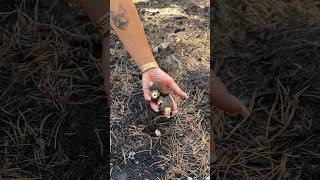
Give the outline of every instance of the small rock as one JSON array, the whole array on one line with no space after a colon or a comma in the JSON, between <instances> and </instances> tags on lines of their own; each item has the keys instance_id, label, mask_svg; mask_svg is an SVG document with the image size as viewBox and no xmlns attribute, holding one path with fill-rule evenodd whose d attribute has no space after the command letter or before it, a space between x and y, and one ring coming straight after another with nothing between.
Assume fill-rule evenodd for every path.
<instances>
[{"instance_id":1,"label":"small rock","mask_svg":"<svg viewBox=\"0 0 320 180\"><path fill-rule=\"evenodd\" d=\"M161 135L161 130L160 132L157 128L155 131L156 136L160 137Z\"/></svg>"},{"instance_id":2,"label":"small rock","mask_svg":"<svg viewBox=\"0 0 320 180\"><path fill-rule=\"evenodd\" d=\"M184 73L184 67L182 63L172 54L168 54L170 55L167 55L159 61L159 64L162 70L167 73L171 76L177 79L181 78Z\"/></svg>"},{"instance_id":3,"label":"small rock","mask_svg":"<svg viewBox=\"0 0 320 180\"><path fill-rule=\"evenodd\" d=\"M158 53L159 51L159 47L157 46L152 50L154 54L155 53Z\"/></svg>"},{"instance_id":4,"label":"small rock","mask_svg":"<svg viewBox=\"0 0 320 180\"><path fill-rule=\"evenodd\" d=\"M169 47L169 43L165 42L162 43L154 48L153 51L154 53L158 53L162 51L163 50L165 50Z\"/></svg>"},{"instance_id":5,"label":"small rock","mask_svg":"<svg viewBox=\"0 0 320 180\"><path fill-rule=\"evenodd\" d=\"M193 178L191 177L187 177L187 180L193 180Z\"/></svg>"},{"instance_id":6,"label":"small rock","mask_svg":"<svg viewBox=\"0 0 320 180\"><path fill-rule=\"evenodd\" d=\"M128 159L134 160L136 158L134 157L136 153L134 152L129 152Z\"/></svg>"},{"instance_id":7,"label":"small rock","mask_svg":"<svg viewBox=\"0 0 320 180\"><path fill-rule=\"evenodd\" d=\"M169 43L165 42L163 43L161 43L160 46L161 49L167 49L169 45Z\"/></svg>"},{"instance_id":8,"label":"small rock","mask_svg":"<svg viewBox=\"0 0 320 180\"><path fill-rule=\"evenodd\" d=\"M169 32L168 37L175 37L178 36L174 33L170 33Z\"/></svg>"}]
</instances>

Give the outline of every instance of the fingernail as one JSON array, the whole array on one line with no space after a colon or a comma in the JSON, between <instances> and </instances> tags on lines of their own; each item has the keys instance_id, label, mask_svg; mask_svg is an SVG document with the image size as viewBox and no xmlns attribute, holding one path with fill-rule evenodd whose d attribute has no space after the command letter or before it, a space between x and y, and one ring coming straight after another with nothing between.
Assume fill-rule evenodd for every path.
<instances>
[{"instance_id":1,"label":"fingernail","mask_svg":"<svg viewBox=\"0 0 320 180\"><path fill-rule=\"evenodd\" d=\"M159 109L155 109L155 112L159 112Z\"/></svg>"}]
</instances>

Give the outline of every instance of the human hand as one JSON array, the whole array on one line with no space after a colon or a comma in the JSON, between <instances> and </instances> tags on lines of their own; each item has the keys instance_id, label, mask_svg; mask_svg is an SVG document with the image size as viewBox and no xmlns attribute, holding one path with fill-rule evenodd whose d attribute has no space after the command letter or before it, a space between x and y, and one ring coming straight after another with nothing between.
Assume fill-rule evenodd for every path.
<instances>
[{"instance_id":1,"label":"human hand","mask_svg":"<svg viewBox=\"0 0 320 180\"><path fill-rule=\"evenodd\" d=\"M215 75L211 75L211 90L210 94L211 98L211 103L215 106L231 114L240 114L243 118L247 118L250 114L246 107L234 96L230 94L228 90L222 82Z\"/></svg>"},{"instance_id":2,"label":"human hand","mask_svg":"<svg viewBox=\"0 0 320 180\"><path fill-rule=\"evenodd\" d=\"M166 73L159 68L153 68L146 71L142 74L142 85L145 101L150 101L150 105L153 110L157 112L159 111L159 107L155 102L151 101L151 97L150 95L151 93L150 88L153 82L158 84L161 91L168 93L171 91L175 94L184 99L188 98L187 94L180 89L180 88L175 82L172 77L171 77ZM171 95L169 95L172 100L172 114L174 114L178 112L177 107L177 105ZM171 114L169 113L164 112L165 117L170 118Z\"/></svg>"}]
</instances>

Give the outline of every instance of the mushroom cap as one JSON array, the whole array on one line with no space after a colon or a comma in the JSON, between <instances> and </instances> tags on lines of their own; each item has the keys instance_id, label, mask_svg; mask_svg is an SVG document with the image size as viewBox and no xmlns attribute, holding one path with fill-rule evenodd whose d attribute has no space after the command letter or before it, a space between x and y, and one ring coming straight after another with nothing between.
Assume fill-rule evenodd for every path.
<instances>
[{"instance_id":1,"label":"mushroom cap","mask_svg":"<svg viewBox=\"0 0 320 180\"><path fill-rule=\"evenodd\" d=\"M160 91L160 87L157 83L151 82L151 83L150 87L151 91L156 90Z\"/></svg>"},{"instance_id":2,"label":"mushroom cap","mask_svg":"<svg viewBox=\"0 0 320 180\"><path fill-rule=\"evenodd\" d=\"M158 90L152 90L151 93L151 99L154 100L158 99L160 95L160 91Z\"/></svg>"},{"instance_id":3,"label":"mushroom cap","mask_svg":"<svg viewBox=\"0 0 320 180\"><path fill-rule=\"evenodd\" d=\"M172 100L170 96L168 95L164 97L163 96L163 100L162 104L163 108L170 107L172 106Z\"/></svg>"},{"instance_id":4,"label":"mushroom cap","mask_svg":"<svg viewBox=\"0 0 320 180\"><path fill-rule=\"evenodd\" d=\"M161 110L167 113L171 113L172 109L171 110L172 106L172 101L171 97L167 95L168 96L160 96L159 100L158 100L157 104Z\"/></svg>"},{"instance_id":5,"label":"mushroom cap","mask_svg":"<svg viewBox=\"0 0 320 180\"><path fill-rule=\"evenodd\" d=\"M162 105L164 98L161 96L160 96L157 101L157 104L161 109Z\"/></svg>"},{"instance_id":6,"label":"mushroom cap","mask_svg":"<svg viewBox=\"0 0 320 180\"><path fill-rule=\"evenodd\" d=\"M172 108L170 107L165 107L164 110L164 112L170 114L172 110Z\"/></svg>"}]
</instances>

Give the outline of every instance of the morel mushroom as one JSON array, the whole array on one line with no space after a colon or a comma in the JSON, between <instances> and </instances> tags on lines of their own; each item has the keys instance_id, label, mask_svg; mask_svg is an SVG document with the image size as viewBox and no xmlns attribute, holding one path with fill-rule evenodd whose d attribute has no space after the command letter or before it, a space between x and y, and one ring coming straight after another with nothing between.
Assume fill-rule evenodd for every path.
<instances>
[{"instance_id":1,"label":"morel mushroom","mask_svg":"<svg viewBox=\"0 0 320 180\"><path fill-rule=\"evenodd\" d=\"M152 83L151 86L150 90L151 88L151 99L153 100L157 100L160 96L160 88L158 84L156 83Z\"/></svg>"},{"instance_id":2,"label":"morel mushroom","mask_svg":"<svg viewBox=\"0 0 320 180\"><path fill-rule=\"evenodd\" d=\"M172 110L172 102L173 104L171 97L168 95L164 95L166 96L160 96L157 102L158 107L159 105L160 110L161 110L167 114L170 114Z\"/></svg>"}]
</instances>

